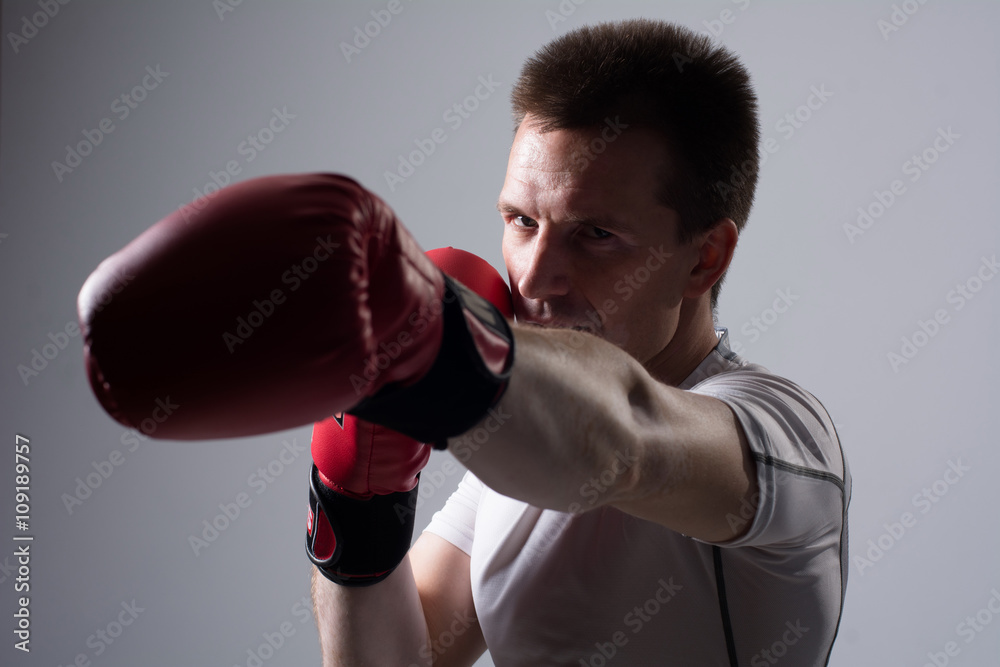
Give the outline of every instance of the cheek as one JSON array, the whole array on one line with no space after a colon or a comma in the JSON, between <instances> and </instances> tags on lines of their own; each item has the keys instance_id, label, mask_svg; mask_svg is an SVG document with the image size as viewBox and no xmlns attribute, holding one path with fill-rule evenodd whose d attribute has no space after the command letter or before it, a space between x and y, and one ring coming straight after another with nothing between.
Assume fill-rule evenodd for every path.
<instances>
[{"instance_id":1,"label":"cheek","mask_svg":"<svg viewBox=\"0 0 1000 667\"><path fill-rule=\"evenodd\" d=\"M676 330L677 321L676 312L663 308L636 307L619 313L618 318L608 332L607 338L644 364L668 345Z\"/></svg>"},{"instance_id":2,"label":"cheek","mask_svg":"<svg viewBox=\"0 0 1000 667\"><path fill-rule=\"evenodd\" d=\"M630 296L626 301L622 294L611 294L610 298L617 304L617 311L608 318L605 331L609 341L614 342L640 360L644 362L660 351L672 339L678 323L680 298L676 283L672 282L667 275L658 272L649 275L646 281L641 280L648 275L641 272L631 274L631 284L626 294Z\"/></svg>"}]
</instances>

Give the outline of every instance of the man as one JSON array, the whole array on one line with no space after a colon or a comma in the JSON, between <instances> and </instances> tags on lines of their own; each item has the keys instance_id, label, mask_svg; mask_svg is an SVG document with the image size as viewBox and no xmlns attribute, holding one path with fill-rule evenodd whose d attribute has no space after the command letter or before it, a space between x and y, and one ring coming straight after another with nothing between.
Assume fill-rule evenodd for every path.
<instances>
[{"instance_id":1,"label":"man","mask_svg":"<svg viewBox=\"0 0 1000 667\"><path fill-rule=\"evenodd\" d=\"M635 21L580 29L553 42L527 63L513 94L517 128L499 201L510 287L482 260L449 248L424 254L387 205L351 179L337 174L282 175L242 181L163 219L98 267L83 286L78 302L88 378L102 406L121 423L169 439L233 438L315 423L306 547L315 568L314 597L324 659L327 665L470 665L488 648L497 665L817 665L826 663L836 634L846 583L846 537L850 476L831 420L821 404L802 388L732 354L712 318L715 300L752 202L757 170L757 105L745 71L732 55L683 29L657 22ZM424 443L449 448L471 471L411 549L418 476L430 453Z\"/></svg>"},{"instance_id":2,"label":"man","mask_svg":"<svg viewBox=\"0 0 1000 667\"><path fill-rule=\"evenodd\" d=\"M750 78L734 56L680 26L640 20L582 28L552 42L527 63L512 93L517 128L498 205L505 226L503 248L518 325L514 327L517 355L499 412L447 446L471 471L396 569L381 582L364 588L338 586L314 571L314 596L325 665L471 665L488 646L496 665L718 665L826 665L837 630L846 586L847 511L851 480L832 422L820 403L798 386L734 355L712 321L719 288L749 213L757 176L758 120Z\"/></svg>"}]
</instances>

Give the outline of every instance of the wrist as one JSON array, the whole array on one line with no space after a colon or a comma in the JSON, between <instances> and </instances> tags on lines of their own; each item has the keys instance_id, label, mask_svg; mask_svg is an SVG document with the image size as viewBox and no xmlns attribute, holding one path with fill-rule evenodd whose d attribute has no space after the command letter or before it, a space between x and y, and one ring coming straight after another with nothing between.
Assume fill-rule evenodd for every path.
<instances>
[{"instance_id":1,"label":"wrist","mask_svg":"<svg viewBox=\"0 0 1000 667\"><path fill-rule=\"evenodd\" d=\"M381 495L374 495L366 499L354 497L338 491L327 484L317 467L313 465L310 471L310 490L306 542L307 555L325 577L342 586L368 586L383 580L400 564L409 549L414 526L417 485L410 490Z\"/></svg>"},{"instance_id":2,"label":"wrist","mask_svg":"<svg viewBox=\"0 0 1000 667\"><path fill-rule=\"evenodd\" d=\"M455 280L445 275L442 339L436 359L429 371L416 382L406 387L389 386L355 406L348 412L362 419L382 425L439 449L445 448L447 438L463 433L480 421L501 398L509 381L514 355L514 340L510 326L503 314L488 301Z\"/></svg>"}]
</instances>

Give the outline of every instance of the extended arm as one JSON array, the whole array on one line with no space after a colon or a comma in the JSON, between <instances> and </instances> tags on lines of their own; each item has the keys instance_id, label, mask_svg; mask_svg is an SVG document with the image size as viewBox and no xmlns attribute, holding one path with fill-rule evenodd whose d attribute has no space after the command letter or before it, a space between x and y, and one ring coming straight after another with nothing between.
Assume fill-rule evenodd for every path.
<instances>
[{"instance_id":1,"label":"extended arm","mask_svg":"<svg viewBox=\"0 0 1000 667\"><path fill-rule=\"evenodd\" d=\"M609 505L693 537L719 542L737 537L727 521L727 514L737 514L756 493L755 469L742 430L731 410L719 400L670 387L657 381L631 356L597 337L574 331L516 327L515 332L517 355L510 384L499 406L499 416L490 416L477 427L489 436L478 435L476 429L449 441L449 449L487 485L499 492L537 506L573 512Z\"/></svg>"}]
</instances>

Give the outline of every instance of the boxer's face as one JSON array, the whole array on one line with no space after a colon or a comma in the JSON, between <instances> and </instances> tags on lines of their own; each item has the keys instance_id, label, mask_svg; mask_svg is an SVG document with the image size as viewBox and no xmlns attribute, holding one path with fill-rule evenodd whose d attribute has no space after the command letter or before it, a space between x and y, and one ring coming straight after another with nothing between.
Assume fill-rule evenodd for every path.
<instances>
[{"instance_id":1,"label":"boxer's face","mask_svg":"<svg viewBox=\"0 0 1000 667\"><path fill-rule=\"evenodd\" d=\"M498 205L505 224L503 252L509 275L517 320L549 326L579 327L610 341L645 363L668 344L675 333L689 275L699 260L693 245L677 243L678 213L656 202L657 175L665 157L660 140L647 130L623 128L616 134L610 127L596 131L558 130L546 133L537 132L529 116L520 126L511 149L506 177Z\"/></svg>"}]
</instances>

